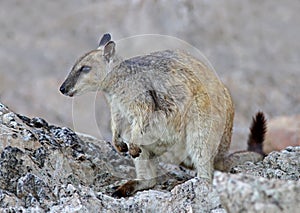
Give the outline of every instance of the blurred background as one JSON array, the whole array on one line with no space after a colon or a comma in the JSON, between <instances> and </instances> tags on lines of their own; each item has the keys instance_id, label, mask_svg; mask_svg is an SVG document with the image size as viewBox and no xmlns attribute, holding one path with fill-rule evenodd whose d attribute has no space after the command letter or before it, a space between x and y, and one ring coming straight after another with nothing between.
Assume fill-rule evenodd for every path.
<instances>
[{"instance_id":1,"label":"blurred background","mask_svg":"<svg viewBox=\"0 0 300 213\"><path fill-rule=\"evenodd\" d=\"M101 93L89 94L73 99L61 95L57 90L78 57L97 46L99 37L106 32L110 32L115 40L145 33L169 35L183 40L198 48L209 60L222 80L229 88L234 100L236 110L233 149L241 148L239 144L245 145L251 118L258 110L264 111L269 119L279 115L292 115L300 113L300 70L299 66L300 58L300 1L292 0L279 1L267 0L177 0L173 1L161 0L152 1L140 0L122 0L98 1L94 0L52 1L28 0L1 0L0 15L0 37L1 41L0 56L0 101L19 113L32 117L42 117L51 123L72 128L99 138L110 139L109 109Z\"/></svg>"}]
</instances>

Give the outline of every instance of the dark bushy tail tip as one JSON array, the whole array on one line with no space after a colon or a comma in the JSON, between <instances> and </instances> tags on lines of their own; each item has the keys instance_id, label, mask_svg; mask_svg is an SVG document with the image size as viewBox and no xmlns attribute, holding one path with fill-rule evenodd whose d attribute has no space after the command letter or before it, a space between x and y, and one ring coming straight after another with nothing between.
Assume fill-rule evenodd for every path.
<instances>
[{"instance_id":1,"label":"dark bushy tail tip","mask_svg":"<svg viewBox=\"0 0 300 213\"><path fill-rule=\"evenodd\" d=\"M263 112L258 112L253 118L251 126L247 144L248 144L248 151L251 151L256 152L264 156L266 156L266 155L263 150L263 143L265 139L265 135L267 130L267 122L265 116Z\"/></svg>"}]
</instances>

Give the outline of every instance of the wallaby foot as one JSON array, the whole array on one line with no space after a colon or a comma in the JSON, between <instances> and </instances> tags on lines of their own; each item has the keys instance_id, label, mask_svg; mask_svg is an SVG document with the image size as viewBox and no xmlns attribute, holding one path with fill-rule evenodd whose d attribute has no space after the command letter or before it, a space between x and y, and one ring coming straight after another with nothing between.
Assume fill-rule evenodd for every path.
<instances>
[{"instance_id":1,"label":"wallaby foot","mask_svg":"<svg viewBox=\"0 0 300 213\"><path fill-rule=\"evenodd\" d=\"M120 198L123 197L127 197L134 193L136 186L138 181L136 180L132 180L128 181L128 182L124 184L119 187L118 188L112 195L112 197Z\"/></svg>"},{"instance_id":2,"label":"wallaby foot","mask_svg":"<svg viewBox=\"0 0 300 213\"><path fill-rule=\"evenodd\" d=\"M229 172L235 167L239 165L241 165L247 162L251 162L255 163L263 160L263 155L262 155L259 153L254 152L250 151L241 151L233 153L227 157L224 161L223 171L222 169L221 171Z\"/></svg>"},{"instance_id":3,"label":"wallaby foot","mask_svg":"<svg viewBox=\"0 0 300 213\"><path fill-rule=\"evenodd\" d=\"M150 160L150 154L147 150L143 149L139 155L141 155L139 157L134 159L134 162L137 174L137 179L133 180L130 180L124 184L119 187L112 195L114 197L125 197L129 196L133 194L137 191L148 189L149 189L155 186L156 182L156 163L154 159ZM135 144L129 144L129 147L134 146L138 148L139 147Z\"/></svg>"},{"instance_id":4,"label":"wallaby foot","mask_svg":"<svg viewBox=\"0 0 300 213\"><path fill-rule=\"evenodd\" d=\"M129 152L132 157L135 158L140 156L140 154L142 151L138 145L131 143L129 145Z\"/></svg>"},{"instance_id":5,"label":"wallaby foot","mask_svg":"<svg viewBox=\"0 0 300 213\"><path fill-rule=\"evenodd\" d=\"M133 194L137 191L141 190L148 189L152 188L156 183L155 179L151 180L130 180L124 184L119 187L112 195L112 197L120 198L123 197L127 197Z\"/></svg>"}]
</instances>

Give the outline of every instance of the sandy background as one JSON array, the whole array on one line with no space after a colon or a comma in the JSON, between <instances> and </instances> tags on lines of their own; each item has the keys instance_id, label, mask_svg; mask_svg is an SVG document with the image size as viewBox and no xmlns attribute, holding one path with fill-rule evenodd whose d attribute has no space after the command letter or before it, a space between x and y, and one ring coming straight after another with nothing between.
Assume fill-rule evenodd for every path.
<instances>
[{"instance_id":1,"label":"sandy background","mask_svg":"<svg viewBox=\"0 0 300 213\"><path fill-rule=\"evenodd\" d=\"M245 0L241 1L233 0L148 1L138 0L125 1L121 0L107 1L86 0L60 1L20 0L2 0L0 10L0 37L1 41L0 56L0 101L16 111L31 117L37 116L45 118L52 123L73 128L77 131L84 132L100 138L110 139L109 122L109 111L101 94L89 94L74 100L63 96L59 93L58 89L76 59L85 52L96 47L100 35L105 32L111 32L115 40L140 34L151 33L169 35L182 39L202 51L212 64L222 80L229 88L232 94L236 108L234 135L234 150L240 144L244 145L251 117L257 110L263 110L269 118L281 115L291 115L300 113L300 71L299 67L300 59L300 1L292 0L281 1L263 0Z\"/></svg>"}]
</instances>

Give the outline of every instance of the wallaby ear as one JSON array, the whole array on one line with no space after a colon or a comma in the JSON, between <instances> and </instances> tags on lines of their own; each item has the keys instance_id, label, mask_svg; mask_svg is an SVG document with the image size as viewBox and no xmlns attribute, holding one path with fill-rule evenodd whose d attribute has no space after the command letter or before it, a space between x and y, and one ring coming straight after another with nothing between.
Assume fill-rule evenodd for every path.
<instances>
[{"instance_id":1,"label":"wallaby ear","mask_svg":"<svg viewBox=\"0 0 300 213\"><path fill-rule=\"evenodd\" d=\"M99 47L102 46L106 45L111 39L111 35L109 33L105 33L107 34L104 34L100 40L99 45Z\"/></svg>"},{"instance_id":2,"label":"wallaby ear","mask_svg":"<svg viewBox=\"0 0 300 213\"><path fill-rule=\"evenodd\" d=\"M105 58L108 63L111 60L115 53L115 42L111 41L109 41L104 47L103 55Z\"/></svg>"}]
</instances>

